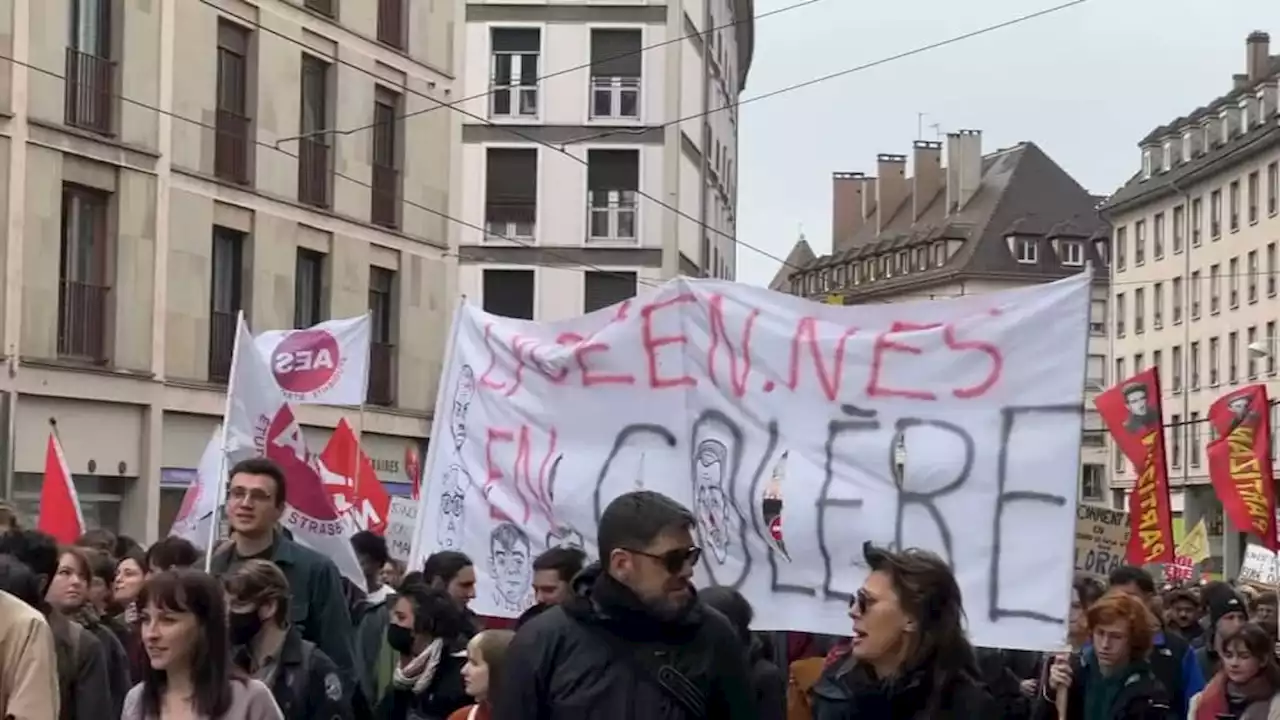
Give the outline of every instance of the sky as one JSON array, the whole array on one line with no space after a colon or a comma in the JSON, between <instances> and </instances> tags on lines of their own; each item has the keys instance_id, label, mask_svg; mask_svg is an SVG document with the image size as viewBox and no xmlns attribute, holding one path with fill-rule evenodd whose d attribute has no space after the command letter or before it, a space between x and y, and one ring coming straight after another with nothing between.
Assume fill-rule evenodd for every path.
<instances>
[{"instance_id":1,"label":"sky","mask_svg":"<svg viewBox=\"0 0 1280 720\"><path fill-rule=\"evenodd\" d=\"M1139 139L1155 128L1230 90L1232 74L1245 72L1245 37L1256 28L1272 33L1272 54L1280 54L1280 19L1273 0L1091 0L1081 5L958 43L742 106L740 117L737 280L762 286L770 281L802 231L817 254L830 251L831 172L858 171L874 176L877 153L909 154L922 123L924 140L936 140L938 130L981 129L984 153L1033 140L1091 193L1110 194L1140 168ZM754 58L740 101L1061 4L1065 0L899 0L871 3L858 0L822 0L758 20ZM794 4L797 0L755 0L756 16Z\"/></svg>"}]
</instances>

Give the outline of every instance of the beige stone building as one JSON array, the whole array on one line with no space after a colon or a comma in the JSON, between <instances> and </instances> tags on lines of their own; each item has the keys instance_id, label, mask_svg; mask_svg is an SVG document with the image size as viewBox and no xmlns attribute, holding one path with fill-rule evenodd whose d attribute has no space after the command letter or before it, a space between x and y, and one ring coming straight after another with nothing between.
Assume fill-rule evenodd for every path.
<instances>
[{"instance_id":1,"label":"beige stone building","mask_svg":"<svg viewBox=\"0 0 1280 720\"><path fill-rule=\"evenodd\" d=\"M459 3L400 0L0 0L0 74L0 231L4 247L3 337L4 493L34 512L50 418L54 418L90 522L146 540L164 532L223 408L236 313L243 309L255 330L306 326L320 320L372 312L375 326L367 411L362 414L366 448L386 483L402 483L429 433L446 327L455 297L450 243L451 178L461 129L456 112L421 112L453 99ZM360 410L308 407L300 413L317 450L341 416L360 425Z\"/></svg>"},{"instance_id":2,"label":"beige stone building","mask_svg":"<svg viewBox=\"0 0 1280 720\"><path fill-rule=\"evenodd\" d=\"M1209 485L1204 449L1210 438L1205 416L1211 403L1223 393L1246 384L1265 382L1273 398L1277 392L1277 284L1280 280L1280 116L1277 112L1277 83L1280 79L1280 57L1270 55L1269 35L1256 31L1247 38L1244 72L1232 76L1229 91L1187 114L1152 130L1140 143L1140 166L1134 177L1108 199L1104 211L1114 226L1112 378L1123 378L1151 365L1160 369L1174 509L1182 509L1186 528L1206 517L1215 554L1208 570L1236 570L1243 538L1228 531L1225 545L1221 507ZM1133 472L1113 448L1112 485L1118 500L1135 485ZM1272 405L1272 427L1278 418Z\"/></svg>"}]
</instances>

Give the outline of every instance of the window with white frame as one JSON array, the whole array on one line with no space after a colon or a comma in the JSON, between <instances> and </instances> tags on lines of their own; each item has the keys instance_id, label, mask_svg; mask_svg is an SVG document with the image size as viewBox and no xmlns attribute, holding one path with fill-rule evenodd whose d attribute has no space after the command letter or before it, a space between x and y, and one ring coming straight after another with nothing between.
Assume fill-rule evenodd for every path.
<instances>
[{"instance_id":1,"label":"window with white frame","mask_svg":"<svg viewBox=\"0 0 1280 720\"><path fill-rule=\"evenodd\" d=\"M1062 241L1062 251L1061 264L1069 266L1082 266L1084 263L1084 245L1079 241Z\"/></svg>"},{"instance_id":2,"label":"window with white frame","mask_svg":"<svg viewBox=\"0 0 1280 720\"><path fill-rule=\"evenodd\" d=\"M491 62L491 77L490 112L492 117L536 117L538 113L538 77L540 61L541 31L536 28L493 28L491 32L492 57Z\"/></svg>"},{"instance_id":3,"label":"window with white frame","mask_svg":"<svg viewBox=\"0 0 1280 720\"><path fill-rule=\"evenodd\" d=\"M635 241L637 237L637 220L639 177L639 152L635 150L611 149L590 149L588 153L588 204L590 216L588 241Z\"/></svg>"},{"instance_id":4,"label":"window with white frame","mask_svg":"<svg viewBox=\"0 0 1280 720\"><path fill-rule=\"evenodd\" d=\"M1038 262L1038 246L1035 238L1014 237L1014 249L1017 262L1025 264L1034 264Z\"/></svg>"},{"instance_id":5,"label":"window with white frame","mask_svg":"<svg viewBox=\"0 0 1280 720\"><path fill-rule=\"evenodd\" d=\"M640 114L640 92L642 72L641 31L637 29L592 29L591 34L591 98L590 114L593 119L637 119Z\"/></svg>"}]
</instances>

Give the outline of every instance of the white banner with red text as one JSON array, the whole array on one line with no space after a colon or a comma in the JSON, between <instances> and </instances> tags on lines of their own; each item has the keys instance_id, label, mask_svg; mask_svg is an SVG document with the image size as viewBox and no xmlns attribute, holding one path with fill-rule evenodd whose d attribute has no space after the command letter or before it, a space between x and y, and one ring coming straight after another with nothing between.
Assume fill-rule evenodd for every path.
<instances>
[{"instance_id":1,"label":"white banner with red text","mask_svg":"<svg viewBox=\"0 0 1280 720\"><path fill-rule=\"evenodd\" d=\"M356 317L326 321L305 329L265 331L254 338L254 345L267 363L281 391L290 402L296 404L322 404L357 407L365 402L371 335L371 314Z\"/></svg>"}]
</instances>

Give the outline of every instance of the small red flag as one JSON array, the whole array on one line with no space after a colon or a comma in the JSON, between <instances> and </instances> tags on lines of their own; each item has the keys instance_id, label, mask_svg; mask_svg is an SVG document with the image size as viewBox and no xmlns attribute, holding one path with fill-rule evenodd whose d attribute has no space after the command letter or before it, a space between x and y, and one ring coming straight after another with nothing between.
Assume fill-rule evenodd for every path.
<instances>
[{"instance_id":1,"label":"small red flag","mask_svg":"<svg viewBox=\"0 0 1280 720\"><path fill-rule=\"evenodd\" d=\"M51 431L48 439L37 529L48 534L62 544L71 544L85 532L85 527L76 489L59 441L55 433Z\"/></svg>"}]
</instances>

